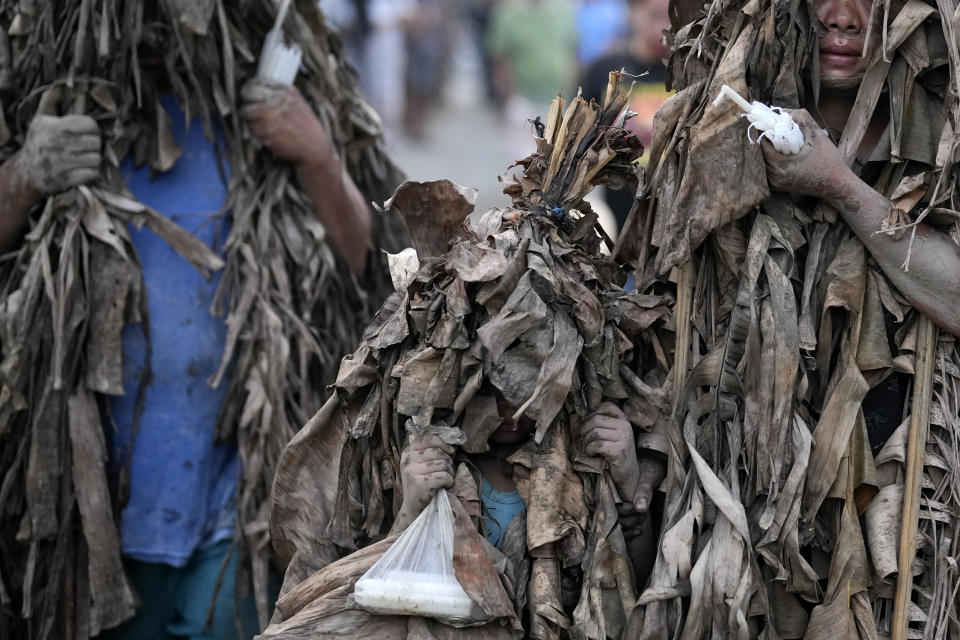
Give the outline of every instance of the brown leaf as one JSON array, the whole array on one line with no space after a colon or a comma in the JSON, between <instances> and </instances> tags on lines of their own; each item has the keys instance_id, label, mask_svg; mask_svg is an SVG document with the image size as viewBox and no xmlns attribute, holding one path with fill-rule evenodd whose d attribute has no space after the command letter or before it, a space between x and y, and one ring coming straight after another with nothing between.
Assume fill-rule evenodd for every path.
<instances>
[{"instance_id":1,"label":"brown leaf","mask_svg":"<svg viewBox=\"0 0 960 640\"><path fill-rule=\"evenodd\" d=\"M446 264L448 269L455 272L459 278L465 282L487 282L500 277L506 271L508 264L504 255L499 251L468 242L463 241L454 245L446 255Z\"/></svg>"},{"instance_id":2,"label":"brown leaf","mask_svg":"<svg viewBox=\"0 0 960 640\"><path fill-rule=\"evenodd\" d=\"M91 634L96 635L102 630L114 627L134 615L136 602L132 589L127 580L120 556L119 533L113 518L105 467L107 455L99 411L92 393L82 393L69 397L69 425L71 445L73 477L84 536L87 544L90 592L93 602L90 613Z\"/></svg>"},{"instance_id":3,"label":"brown leaf","mask_svg":"<svg viewBox=\"0 0 960 640\"><path fill-rule=\"evenodd\" d=\"M384 211L396 211L402 216L413 240L413 246L421 258L428 256L439 256L447 251L451 242L459 236L462 224L474 209L477 193L476 189L462 187L448 180L440 180L428 182L404 181L383 205Z\"/></svg>"}]
</instances>

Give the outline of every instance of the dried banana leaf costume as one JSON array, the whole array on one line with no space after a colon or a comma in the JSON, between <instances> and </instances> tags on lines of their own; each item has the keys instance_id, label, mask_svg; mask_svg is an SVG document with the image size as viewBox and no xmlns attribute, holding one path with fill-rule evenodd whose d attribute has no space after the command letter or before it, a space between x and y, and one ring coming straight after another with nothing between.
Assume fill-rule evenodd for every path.
<instances>
[{"instance_id":1,"label":"dried banana leaf costume","mask_svg":"<svg viewBox=\"0 0 960 640\"><path fill-rule=\"evenodd\" d=\"M101 180L46 199L31 215L29 232L17 250L3 257L0 273L0 638L87 638L130 617L136 606L121 563L117 521L128 490L129 472L117 487L108 487L105 469L106 450L97 394L123 394L121 332L126 323L141 322L149 330L140 266L126 224L146 225L205 274L224 269L214 313L226 315L229 330L220 373L209 381L216 386L228 366L231 380L220 417L217 437L237 440L243 468L238 498L239 530L246 547L261 619L268 617L266 581L269 558L266 502L276 463L283 446L322 404L342 353L359 339L358 331L383 299L390 282L380 249L407 245L398 221L376 220L367 282L358 282L329 244L290 168L256 144L239 118L238 90L255 72L260 47L276 16L271 1L119 2L112 0L0 1L0 163L17 151L34 114L88 113L98 121L105 143ZM159 54L174 92L187 114L201 115L208 139L219 126L228 144L223 161L229 162L228 209L232 224L223 259L175 223L131 198L117 168L126 155L161 172L170 168L179 156L151 73L142 68L138 56L141 43ZM354 73L346 66L339 41L325 25L313 1L292 7L285 24L286 39L298 43L305 54L297 85L319 115L350 174L368 200L385 198L399 182L395 168L382 152L378 119L357 93Z\"/></svg>"},{"instance_id":2,"label":"dried banana leaf costume","mask_svg":"<svg viewBox=\"0 0 960 640\"><path fill-rule=\"evenodd\" d=\"M672 300L658 296L627 294L615 281L618 269L598 253L596 217L581 200L599 180L637 186L632 161L639 156L639 142L629 137L617 118L627 101L614 76L610 101L602 110L576 98L563 114L555 100L536 153L523 161L524 176L506 184L513 208L491 210L449 240L473 205L449 182L404 185L393 198L390 206L404 215L419 248L420 265L385 303L353 355L344 359L335 388L337 393L285 449L274 487L271 535L281 557L291 558L275 620L263 638L491 638L520 636L547 639L620 637L637 595L614 492L601 461L584 455L579 430L586 413L607 399L621 404L634 423L641 447L662 450L666 444L655 428L666 398L655 390L664 380L642 380L633 371L655 369L656 355L668 348L659 339ZM479 626L459 629L424 618L379 616L357 609L349 599L355 581L393 540L385 538L402 500L399 462L408 429L462 430L462 451L479 454L500 422L494 396L479 391L486 380L536 425L534 437L509 460L528 471L529 478L514 475L527 512L507 529L502 554L478 535L478 481L467 464L460 464L452 501L458 518L453 565L460 583L484 613ZM419 234L429 226L444 242Z\"/></svg>"},{"instance_id":3,"label":"dried banana leaf costume","mask_svg":"<svg viewBox=\"0 0 960 640\"><path fill-rule=\"evenodd\" d=\"M634 613L643 638L876 638L889 636L902 511L905 452L910 413L874 460L869 447L861 405L868 389L894 370L913 375L923 341L919 314L906 304L837 213L825 205L769 191L761 149L747 141L747 123L730 104L711 105L723 83L756 100L788 107L802 106L819 80L816 17L804 1L671 4L674 20L693 5L692 20L674 32L671 82L679 91L659 112L652 145L651 180L626 233L640 254L640 289L670 279L677 283L676 349L671 355L677 386L663 528L653 576ZM883 43L868 69L838 148L851 163L874 109L890 108L889 152L867 180L895 204L893 226L920 217L959 243L955 198L960 44L954 31L957 2L877 2L873 6L883 25L871 35ZM915 581L910 608L910 638L960 638L957 619L960 422L960 354L956 337L941 331L936 346L931 411L917 418L929 422ZM883 310L901 320L892 351L884 327Z\"/></svg>"}]
</instances>

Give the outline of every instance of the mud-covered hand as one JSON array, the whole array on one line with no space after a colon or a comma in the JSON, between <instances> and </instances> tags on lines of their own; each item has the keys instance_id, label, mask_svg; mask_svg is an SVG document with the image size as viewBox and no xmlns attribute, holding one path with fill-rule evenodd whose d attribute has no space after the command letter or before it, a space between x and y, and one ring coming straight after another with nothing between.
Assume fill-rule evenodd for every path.
<instances>
[{"instance_id":1,"label":"mud-covered hand","mask_svg":"<svg viewBox=\"0 0 960 640\"><path fill-rule=\"evenodd\" d=\"M768 140L761 140L761 148L766 162L768 179L771 189L804 195L826 198L836 196L836 190L851 169L844 163L839 150L830 140L824 131L806 110L800 109L789 111L794 120L800 127L804 137L804 143L799 153L792 155L785 155L776 150Z\"/></svg>"},{"instance_id":2,"label":"mud-covered hand","mask_svg":"<svg viewBox=\"0 0 960 640\"><path fill-rule=\"evenodd\" d=\"M30 123L24 144L17 154L17 166L22 177L39 195L51 195L62 192L72 187L94 181L98 178L101 159L101 137L96 122L88 116L72 115L60 117L44 115L37 115Z\"/></svg>"},{"instance_id":3,"label":"mud-covered hand","mask_svg":"<svg viewBox=\"0 0 960 640\"><path fill-rule=\"evenodd\" d=\"M398 519L412 521L427 505L439 489L449 487L454 483L453 456L455 448L433 435L413 437L401 455L400 465L403 499Z\"/></svg>"},{"instance_id":4,"label":"mud-covered hand","mask_svg":"<svg viewBox=\"0 0 960 640\"><path fill-rule=\"evenodd\" d=\"M648 510L652 499L653 493L660 485L664 479L667 470L666 461L662 455L648 451L642 450L638 454L638 463L640 474L633 505L637 512L644 513Z\"/></svg>"},{"instance_id":5,"label":"mud-covered hand","mask_svg":"<svg viewBox=\"0 0 960 640\"><path fill-rule=\"evenodd\" d=\"M583 427L583 441L586 453L596 456L602 456L607 462L611 477L622 499L630 503L637 512L644 512L649 508L652 492L663 478L663 465L658 460L646 456L638 457L632 427L623 412L614 404L605 402L588 418Z\"/></svg>"},{"instance_id":6,"label":"mud-covered hand","mask_svg":"<svg viewBox=\"0 0 960 640\"><path fill-rule=\"evenodd\" d=\"M317 116L296 87L272 84L255 78L243 87L241 94L244 103L242 114L255 136L279 158L297 165L328 161L335 156L329 136Z\"/></svg>"}]
</instances>

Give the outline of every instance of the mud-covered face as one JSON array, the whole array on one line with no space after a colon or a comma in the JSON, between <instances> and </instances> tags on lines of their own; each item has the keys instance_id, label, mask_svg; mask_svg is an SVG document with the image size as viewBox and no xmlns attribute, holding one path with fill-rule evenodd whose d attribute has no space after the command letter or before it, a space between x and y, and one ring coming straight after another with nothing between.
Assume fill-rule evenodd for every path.
<instances>
[{"instance_id":1,"label":"mud-covered face","mask_svg":"<svg viewBox=\"0 0 960 640\"><path fill-rule=\"evenodd\" d=\"M821 36L819 44L821 80L824 86L849 87L858 84L866 69L879 41L879 37L871 37L868 45L866 40L872 8L873 0L813 0L817 17L825 29L825 33Z\"/></svg>"}]
</instances>

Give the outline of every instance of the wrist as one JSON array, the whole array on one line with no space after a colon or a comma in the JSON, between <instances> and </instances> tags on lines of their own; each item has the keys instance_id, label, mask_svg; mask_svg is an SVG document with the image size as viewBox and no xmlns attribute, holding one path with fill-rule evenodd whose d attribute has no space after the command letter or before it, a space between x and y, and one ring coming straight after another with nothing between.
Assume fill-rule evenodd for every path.
<instances>
[{"instance_id":1,"label":"wrist","mask_svg":"<svg viewBox=\"0 0 960 640\"><path fill-rule=\"evenodd\" d=\"M298 169L332 171L336 170L339 174L340 160L325 134L316 132L308 137L304 145L304 151L301 156L295 159L294 163Z\"/></svg>"},{"instance_id":2,"label":"wrist","mask_svg":"<svg viewBox=\"0 0 960 640\"><path fill-rule=\"evenodd\" d=\"M27 203L31 206L37 203L41 199L42 195L29 178L29 173L23 165L22 155L19 150L10 159L10 167L12 172L11 179L11 183L15 189L20 201Z\"/></svg>"},{"instance_id":3,"label":"wrist","mask_svg":"<svg viewBox=\"0 0 960 640\"><path fill-rule=\"evenodd\" d=\"M859 179L850 167L845 164L841 164L828 174L828 179L822 187L820 194L815 194L841 212L849 207L850 203L856 199L856 186Z\"/></svg>"},{"instance_id":4,"label":"wrist","mask_svg":"<svg viewBox=\"0 0 960 640\"><path fill-rule=\"evenodd\" d=\"M401 506L396 515L389 534L399 533L406 529L411 524L418 514L414 512L408 504L405 501Z\"/></svg>"}]
</instances>

